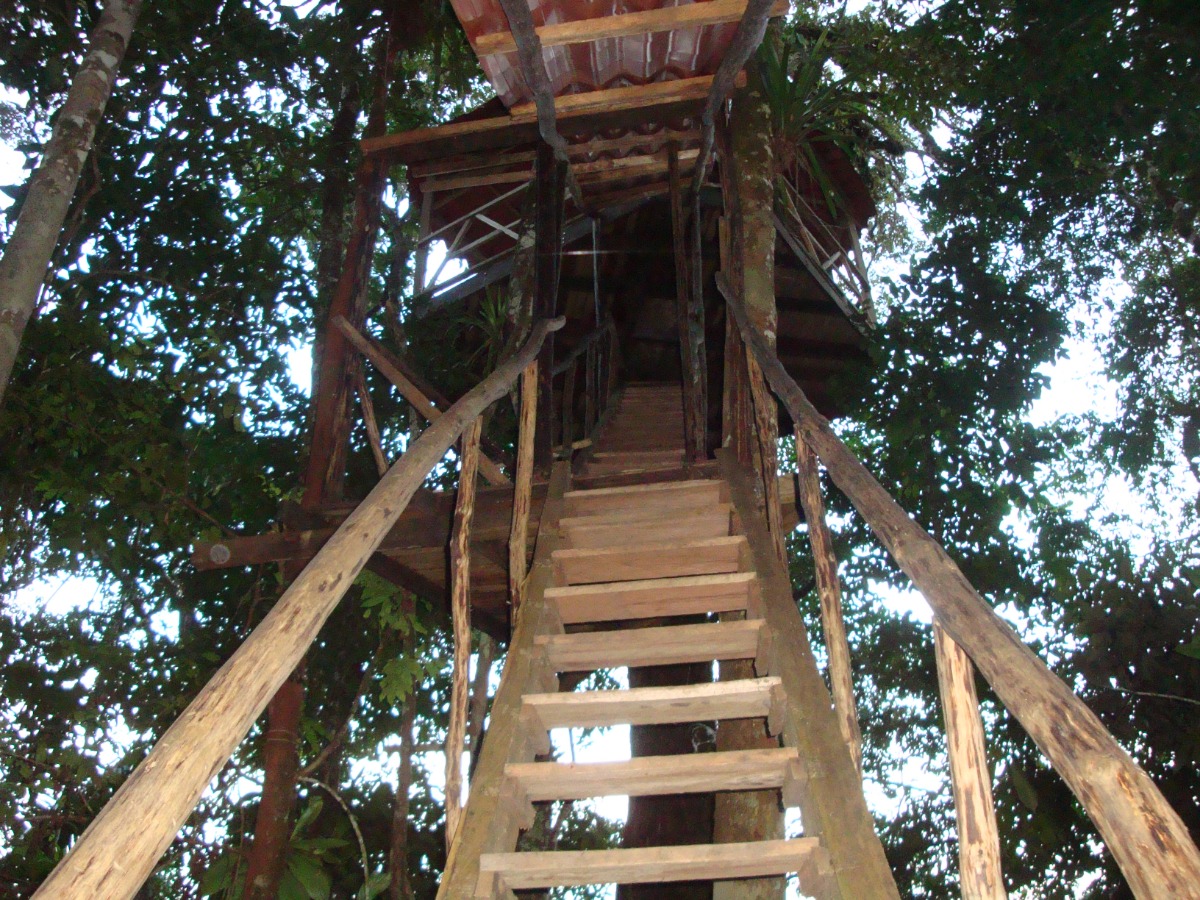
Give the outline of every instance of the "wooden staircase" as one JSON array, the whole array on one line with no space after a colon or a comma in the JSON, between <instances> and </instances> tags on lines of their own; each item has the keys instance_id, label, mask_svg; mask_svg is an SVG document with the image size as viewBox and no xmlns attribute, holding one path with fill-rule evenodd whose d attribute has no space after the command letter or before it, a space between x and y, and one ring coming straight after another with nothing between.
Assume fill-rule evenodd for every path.
<instances>
[{"instance_id":1,"label":"wooden staircase","mask_svg":"<svg viewBox=\"0 0 1200 900\"><path fill-rule=\"evenodd\" d=\"M514 891L568 886L759 878L797 873L804 896L850 899L897 896L862 798L861 788L802 629L783 571L745 480L697 476L681 480L571 491L569 467L564 462L554 472L523 607L516 617L512 643L464 819L451 851L439 898L511 898ZM519 830L532 824L534 803L616 795L639 796L777 790L784 806L801 808L806 835L785 840L583 851L515 852ZM760 720L766 732L781 739L778 747L578 764L535 761L550 750L550 729L708 722L735 719ZM669 471L682 468L682 417L678 387L643 386L626 391L582 475ZM755 677L704 684L600 691L559 692L558 675L603 669L703 662L752 659ZM710 614L706 623L646 627L646 620ZM812 740L814 727L826 730L825 740Z\"/></svg>"}]
</instances>

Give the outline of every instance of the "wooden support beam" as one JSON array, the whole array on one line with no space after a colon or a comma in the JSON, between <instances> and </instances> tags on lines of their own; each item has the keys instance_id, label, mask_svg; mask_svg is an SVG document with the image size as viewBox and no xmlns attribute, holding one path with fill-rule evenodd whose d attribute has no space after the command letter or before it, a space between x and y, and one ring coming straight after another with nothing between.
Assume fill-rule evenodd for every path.
<instances>
[{"instance_id":1,"label":"wooden support beam","mask_svg":"<svg viewBox=\"0 0 1200 900\"><path fill-rule=\"evenodd\" d=\"M333 323L351 345L371 362L397 389L406 400L414 406L421 415L431 422L437 421L443 414L418 387L407 378L399 361L377 341L358 331L344 317L333 318ZM486 457L480 459L480 472L493 485L511 484L510 480L496 463Z\"/></svg>"},{"instance_id":2,"label":"wooden support beam","mask_svg":"<svg viewBox=\"0 0 1200 900\"><path fill-rule=\"evenodd\" d=\"M739 21L746 12L747 0L712 0L705 2L556 23L536 28L543 48L562 46L722 24ZM501 31L479 36L474 43L474 49L479 56L513 53L518 48L510 32ZM774 17L786 15L790 7L788 0L776 0L771 13Z\"/></svg>"},{"instance_id":3,"label":"wooden support beam","mask_svg":"<svg viewBox=\"0 0 1200 900\"><path fill-rule=\"evenodd\" d=\"M991 774L987 762L983 730L978 704L974 668L966 652L953 641L935 620L934 631L938 677L946 729L959 842L960 888L964 900L1008 900L1003 882L999 839L992 792Z\"/></svg>"},{"instance_id":4,"label":"wooden support beam","mask_svg":"<svg viewBox=\"0 0 1200 900\"><path fill-rule=\"evenodd\" d=\"M465 750L466 723L469 701L469 668L471 648L470 589L470 535L475 506L476 477L479 466L482 423L481 416L473 422L462 438L460 474L451 547L451 604L453 639L453 666L449 724L445 752L445 842L448 850L453 844L462 815L462 757Z\"/></svg>"},{"instance_id":5,"label":"wooden support beam","mask_svg":"<svg viewBox=\"0 0 1200 900\"><path fill-rule=\"evenodd\" d=\"M709 76L697 76L632 86L603 89L555 97L555 110L559 120L570 120L598 113L612 113L618 110L632 110L684 102L694 102L708 98L715 79ZM536 108L534 103L520 103L510 108L510 120L514 125L537 120ZM739 87L745 84L745 75L739 71L734 74L732 84Z\"/></svg>"},{"instance_id":6,"label":"wooden support beam","mask_svg":"<svg viewBox=\"0 0 1200 900\"><path fill-rule=\"evenodd\" d=\"M563 218L565 197L564 164L557 160L550 146L543 143L539 149L536 192L533 303L534 319L553 317L557 312L559 278L563 240ZM538 365L539 388L534 450L535 470L548 474L553 458L553 376L554 342L551 338L543 345Z\"/></svg>"},{"instance_id":7,"label":"wooden support beam","mask_svg":"<svg viewBox=\"0 0 1200 900\"><path fill-rule=\"evenodd\" d=\"M565 322L539 322L525 347L469 393L419 437L292 584L253 632L201 691L119 789L34 895L41 900L68 898L132 898L146 879L215 774L222 768L269 701L303 657L323 625L430 472L468 425L507 392L516 375L535 358L546 336Z\"/></svg>"},{"instance_id":8,"label":"wooden support beam","mask_svg":"<svg viewBox=\"0 0 1200 900\"><path fill-rule=\"evenodd\" d=\"M556 159L564 168L569 166L568 146L557 127L557 102L546 67L541 42L533 22L531 10L526 0L498 0L508 21L522 76L534 99L533 105L542 140L552 148ZM582 192L574 175L568 167L562 174L565 188L581 211L585 208Z\"/></svg>"},{"instance_id":9,"label":"wooden support beam","mask_svg":"<svg viewBox=\"0 0 1200 900\"><path fill-rule=\"evenodd\" d=\"M815 456L801 435L796 433L798 491L805 518L814 563L828 662L829 676L840 730L860 774L862 770L862 738L857 716L853 687L851 660L842 608L842 596L837 559L827 524Z\"/></svg>"},{"instance_id":10,"label":"wooden support beam","mask_svg":"<svg viewBox=\"0 0 1200 900\"><path fill-rule=\"evenodd\" d=\"M763 40L772 11L774 0L749 0L738 27L713 80L701 118L701 141L700 154L692 186L692 196L699 196L712 160L717 114L735 88L739 88L745 85L743 69Z\"/></svg>"},{"instance_id":11,"label":"wooden support beam","mask_svg":"<svg viewBox=\"0 0 1200 900\"><path fill-rule=\"evenodd\" d=\"M353 373L355 388L362 412L369 443L379 476L383 476L390 466L383 449L381 435L373 403L370 397L361 361L355 368Z\"/></svg>"},{"instance_id":12,"label":"wooden support beam","mask_svg":"<svg viewBox=\"0 0 1200 900\"><path fill-rule=\"evenodd\" d=\"M681 155L676 144L668 148L668 158L673 249L676 287L676 313L682 369L685 445L686 458L693 463L707 458L707 380L702 357L704 341L703 310L695 310L689 265L680 163ZM694 327L698 311L699 327Z\"/></svg>"},{"instance_id":13,"label":"wooden support beam","mask_svg":"<svg viewBox=\"0 0 1200 900\"><path fill-rule=\"evenodd\" d=\"M719 284L747 342L801 432L831 476L933 608L940 625L965 650L999 696L1076 795L1113 854L1136 898L1200 897L1200 853L1183 822L1151 780L1081 699L1037 656L977 592L942 547L908 515L832 430L751 326L732 291L719 278Z\"/></svg>"},{"instance_id":14,"label":"wooden support beam","mask_svg":"<svg viewBox=\"0 0 1200 900\"><path fill-rule=\"evenodd\" d=\"M537 635L562 631L543 596L552 581L551 552L562 543L556 527L562 508L562 497L570 483L570 465L562 461L554 466L549 485L546 506L525 601L513 611L514 627L506 662L492 707L492 715L473 778L474 787L459 834L447 858L440 889L443 897L474 898L479 875L479 864L482 853L510 850L515 844L528 800L515 791L503 776L506 764L533 761L533 746L527 734L528 723L520 720L521 697L531 686L553 676L540 649L534 645Z\"/></svg>"},{"instance_id":15,"label":"wooden support beam","mask_svg":"<svg viewBox=\"0 0 1200 900\"><path fill-rule=\"evenodd\" d=\"M509 545L509 580L511 615L514 622L523 600L527 572L529 519L533 477L536 425L538 413L538 390L540 382L536 360L522 374L520 382L520 418L518 430L518 446Z\"/></svg>"},{"instance_id":16,"label":"wooden support beam","mask_svg":"<svg viewBox=\"0 0 1200 900\"><path fill-rule=\"evenodd\" d=\"M784 746L795 747L810 777L800 802L805 834L820 838L835 864L832 892L820 895L835 900L884 900L900 896L865 800L860 779L839 732L831 697L819 672L804 623L796 607L789 573L774 551L774 545L758 506L751 468L739 462L726 447L717 451L720 470L745 533L750 566L757 575L757 604L773 637L766 661L767 671L781 679L785 701L782 718Z\"/></svg>"},{"instance_id":17,"label":"wooden support beam","mask_svg":"<svg viewBox=\"0 0 1200 900\"><path fill-rule=\"evenodd\" d=\"M560 445L569 450L574 442L574 399L576 388L576 378L578 366L578 358L571 361L566 370L561 398L562 416L562 425Z\"/></svg>"}]
</instances>

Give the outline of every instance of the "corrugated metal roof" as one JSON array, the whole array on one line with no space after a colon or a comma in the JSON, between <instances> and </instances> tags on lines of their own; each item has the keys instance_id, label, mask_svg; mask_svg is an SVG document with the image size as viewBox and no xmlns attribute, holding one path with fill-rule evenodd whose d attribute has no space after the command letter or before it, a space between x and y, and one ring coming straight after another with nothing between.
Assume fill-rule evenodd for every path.
<instances>
[{"instance_id":1,"label":"corrugated metal roof","mask_svg":"<svg viewBox=\"0 0 1200 900\"><path fill-rule=\"evenodd\" d=\"M590 43L545 48L544 58L548 77L556 95L567 94L715 74L736 30L736 23L698 27L619 38L607 38ZM687 5L692 0L529 0L535 27ZM484 72L507 107L532 100L532 95L520 73L520 65L515 53L479 55ZM480 36L508 32L508 22L498 0L451 0L454 8L476 53Z\"/></svg>"}]
</instances>

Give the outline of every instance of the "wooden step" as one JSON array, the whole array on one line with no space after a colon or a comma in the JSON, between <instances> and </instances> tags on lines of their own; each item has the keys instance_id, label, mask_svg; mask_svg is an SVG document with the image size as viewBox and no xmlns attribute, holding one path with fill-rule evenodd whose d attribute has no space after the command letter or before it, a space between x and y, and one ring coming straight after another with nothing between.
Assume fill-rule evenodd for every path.
<instances>
[{"instance_id":1,"label":"wooden step","mask_svg":"<svg viewBox=\"0 0 1200 900\"><path fill-rule=\"evenodd\" d=\"M592 455L590 464L622 464L635 467L645 465L667 464L676 465L682 464L684 456L682 449L669 449L667 450L646 450L617 452L611 451L598 451Z\"/></svg>"},{"instance_id":2,"label":"wooden step","mask_svg":"<svg viewBox=\"0 0 1200 900\"><path fill-rule=\"evenodd\" d=\"M564 625L574 624L746 610L754 604L757 583L755 572L739 572L725 574L548 588L545 594L546 600L555 606Z\"/></svg>"},{"instance_id":3,"label":"wooden step","mask_svg":"<svg viewBox=\"0 0 1200 900\"><path fill-rule=\"evenodd\" d=\"M516 781L526 797L533 802L581 799L606 796L655 796L679 794L780 789L802 779L799 757L795 748L769 748L749 750L641 757L623 761L592 763L561 763L555 762L508 764L505 769L505 775ZM798 793L790 788L783 792L786 801L793 802Z\"/></svg>"},{"instance_id":4,"label":"wooden step","mask_svg":"<svg viewBox=\"0 0 1200 900\"><path fill-rule=\"evenodd\" d=\"M642 510L631 510L632 515L605 517L579 517L560 520L560 527L573 548L599 548L645 542L661 543L699 540L730 535L732 508L727 504L719 504L711 510L670 511L665 515L655 507L648 507Z\"/></svg>"},{"instance_id":5,"label":"wooden step","mask_svg":"<svg viewBox=\"0 0 1200 900\"><path fill-rule=\"evenodd\" d=\"M571 585L737 572L749 552L745 536L735 535L693 541L631 544L589 549L560 549L551 554L557 585Z\"/></svg>"},{"instance_id":6,"label":"wooden step","mask_svg":"<svg viewBox=\"0 0 1200 900\"><path fill-rule=\"evenodd\" d=\"M505 891L602 884L664 883L681 881L754 878L799 873L804 894L825 894L824 883L830 870L827 855L815 837L757 842L583 851L553 851L483 854L480 859L480 878L476 898L493 898Z\"/></svg>"},{"instance_id":7,"label":"wooden step","mask_svg":"<svg viewBox=\"0 0 1200 900\"><path fill-rule=\"evenodd\" d=\"M638 485L588 490L575 490L566 492L564 496L564 516L571 517L611 514L630 509L647 508L652 505L665 510L710 507L721 502L721 482L707 478L645 485Z\"/></svg>"},{"instance_id":8,"label":"wooden step","mask_svg":"<svg viewBox=\"0 0 1200 900\"><path fill-rule=\"evenodd\" d=\"M574 672L626 666L637 668L658 665L672 665L716 660L753 659L759 657L763 624L761 619L645 628L619 631L598 631L561 635L541 635L535 641L545 652L549 663L556 672Z\"/></svg>"},{"instance_id":9,"label":"wooden step","mask_svg":"<svg viewBox=\"0 0 1200 900\"><path fill-rule=\"evenodd\" d=\"M778 676L706 684L565 693L526 694L523 698L523 709L533 713L545 729L583 727L605 727L625 724L634 725L674 724L715 720L769 717L775 721L781 713L782 685Z\"/></svg>"}]
</instances>

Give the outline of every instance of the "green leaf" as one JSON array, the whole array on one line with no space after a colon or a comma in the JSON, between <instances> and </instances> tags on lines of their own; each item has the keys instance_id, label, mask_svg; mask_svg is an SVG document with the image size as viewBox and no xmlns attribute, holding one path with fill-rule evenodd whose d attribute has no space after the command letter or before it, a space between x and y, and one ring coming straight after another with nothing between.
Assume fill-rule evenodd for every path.
<instances>
[{"instance_id":1,"label":"green leaf","mask_svg":"<svg viewBox=\"0 0 1200 900\"><path fill-rule=\"evenodd\" d=\"M301 854L293 854L290 858L288 864L288 870L296 879L304 889L307 900L328 900L332 887L332 880L330 876L319 863L311 857Z\"/></svg>"},{"instance_id":2,"label":"green leaf","mask_svg":"<svg viewBox=\"0 0 1200 900\"><path fill-rule=\"evenodd\" d=\"M1019 766L1009 765L1008 772L1019 799L1030 811L1037 811L1039 800L1037 792L1027 776Z\"/></svg>"},{"instance_id":3,"label":"green leaf","mask_svg":"<svg viewBox=\"0 0 1200 900\"><path fill-rule=\"evenodd\" d=\"M391 873L387 872L373 874L359 891L356 896L358 900L372 900L384 892L390 885L392 878Z\"/></svg>"},{"instance_id":4,"label":"green leaf","mask_svg":"<svg viewBox=\"0 0 1200 900\"><path fill-rule=\"evenodd\" d=\"M1175 652L1194 659L1200 659L1200 636L1197 636L1187 644L1176 648Z\"/></svg>"}]
</instances>

